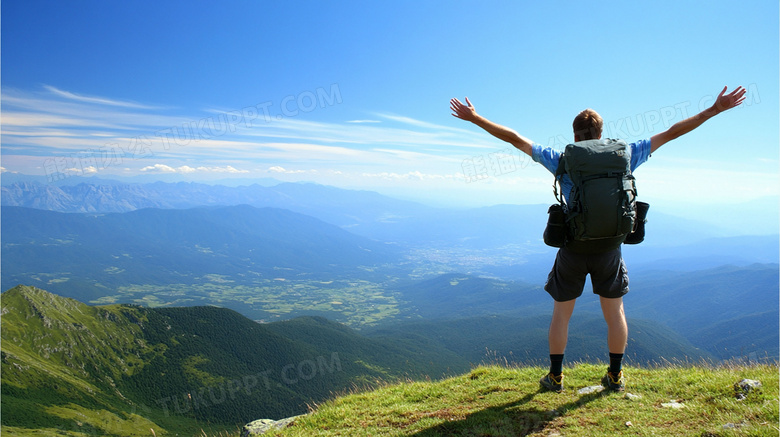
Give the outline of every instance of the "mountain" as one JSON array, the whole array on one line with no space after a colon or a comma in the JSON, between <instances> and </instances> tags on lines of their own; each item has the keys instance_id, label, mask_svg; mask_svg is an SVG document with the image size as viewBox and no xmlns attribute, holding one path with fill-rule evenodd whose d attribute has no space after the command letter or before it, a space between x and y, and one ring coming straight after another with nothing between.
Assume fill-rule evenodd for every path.
<instances>
[{"instance_id":1,"label":"mountain","mask_svg":"<svg viewBox=\"0 0 780 437\"><path fill-rule=\"evenodd\" d=\"M380 381L392 381L402 377L419 378L426 374L435 377L468 369L468 363L445 350L364 338L351 329L320 318L307 318L266 325L258 324L230 310L212 307L153 309L127 305L91 306L32 287L20 286L2 293L2 432L20 428L69 431L98 435L149 435L149 428L192 435L200 428L231 429L254 418L256 414L278 418L307 411L307 406L351 387L373 387Z\"/></svg>"},{"instance_id":2,"label":"mountain","mask_svg":"<svg viewBox=\"0 0 780 437\"><path fill-rule=\"evenodd\" d=\"M518 314L489 315L454 319L413 321L364 329L364 334L372 338L403 339L424 338L474 363L488 362L505 359L511 364L534 365L546 363L549 352L547 332L550 321L549 309L543 313L532 314L525 312ZM629 337L626 360L634 365L655 365L661 360L687 362L712 361L712 355L692 345L690 341L668 328L654 321L629 318ZM566 353L567 362L589 362L608 359L606 344L606 326L601 315L586 312L575 314L570 322L568 343Z\"/></svg>"},{"instance_id":3,"label":"mountain","mask_svg":"<svg viewBox=\"0 0 780 437\"><path fill-rule=\"evenodd\" d=\"M632 272L630 267L630 292L623 297L627 317L637 320L652 321L669 328L683 337L694 346L719 359L753 356L777 359L780 355L780 315L777 310L780 306L780 265L772 263L743 266L722 266L718 268L693 271L683 270L653 270ZM598 300L586 296L592 292L587 285L583 298L578 301L575 314L585 312L600 315L601 311Z\"/></svg>"},{"instance_id":4,"label":"mountain","mask_svg":"<svg viewBox=\"0 0 780 437\"><path fill-rule=\"evenodd\" d=\"M738 236L705 238L690 244L654 244L650 242L646 245L642 244L635 246L623 246L623 253L630 270L635 271L673 270L684 271L706 270L725 265L738 266L747 266L758 263L766 264L771 263L777 263L779 259L780 235L772 235L754 236L748 235Z\"/></svg>"},{"instance_id":5,"label":"mountain","mask_svg":"<svg viewBox=\"0 0 780 437\"><path fill-rule=\"evenodd\" d=\"M737 357L754 361L761 361L779 360L778 348L780 327L777 309L771 309L767 311L751 313L729 319L704 324L691 330L690 335L694 342L702 345L718 359L727 360Z\"/></svg>"},{"instance_id":6,"label":"mountain","mask_svg":"<svg viewBox=\"0 0 780 437\"><path fill-rule=\"evenodd\" d=\"M239 187L185 182L169 183L159 182L139 184L119 183L115 181L102 181L60 186L27 181L20 181L0 187L0 203L4 206L18 206L62 212L98 213L125 212L146 208L171 209L183 209L201 206L231 206L244 204L259 207L270 207L284 209L315 217L333 224L347 228L369 223L391 220L397 216L426 214L436 210L417 203L393 199L373 192L341 189L310 183L280 183L271 187L258 184L247 185Z\"/></svg>"},{"instance_id":7,"label":"mountain","mask_svg":"<svg viewBox=\"0 0 780 437\"><path fill-rule=\"evenodd\" d=\"M542 246L541 237L547 218L547 205L499 205L479 208L457 209L434 208L413 202L398 200L369 191L349 190L309 183L281 183L272 187L255 184L237 187L184 182L172 183L161 182L136 184L91 179L87 182L71 185L53 185L22 180L0 187L0 203L4 206L19 206L63 212L126 212L144 208L179 209L201 206L221 206L247 204L252 206L281 208L312 216L360 235L379 240L417 244L436 243L480 248L513 244L530 244ZM721 236L722 230L702 222L673 216L651 207L648 228L648 243L659 245L692 243L701 239Z\"/></svg>"},{"instance_id":8,"label":"mountain","mask_svg":"<svg viewBox=\"0 0 780 437\"><path fill-rule=\"evenodd\" d=\"M695 345L721 358L755 354L776 359L780 356L780 316L777 310L780 306L780 267L776 264L756 264L744 267L729 266L693 272L660 273L656 272L639 275L632 279L632 290L625 298L627 309L633 316L655 320L665 324L686 337Z\"/></svg>"},{"instance_id":9,"label":"mountain","mask_svg":"<svg viewBox=\"0 0 780 437\"><path fill-rule=\"evenodd\" d=\"M632 280L630 293L624 297L633 316L662 321L680 332L697 330L715 323L752 314L756 314L780 307L780 285L777 280L780 275L780 267L776 264L757 264L745 267L729 266L693 272L650 272L635 276Z\"/></svg>"},{"instance_id":10,"label":"mountain","mask_svg":"<svg viewBox=\"0 0 780 437\"><path fill-rule=\"evenodd\" d=\"M44 277L58 291L81 300L98 299L121 285L191 283L208 274L239 278L263 278L267 281L285 275L294 277L327 278L350 276L358 271L365 277L372 266L395 262L398 256L396 250L385 244L354 235L336 226L290 211L271 208L256 208L244 205L227 207L205 207L182 210L143 209L125 213L101 214L70 214L17 207L2 207L2 285L6 288L22 283L39 283Z\"/></svg>"},{"instance_id":11,"label":"mountain","mask_svg":"<svg viewBox=\"0 0 780 437\"><path fill-rule=\"evenodd\" d=\"M631 290L624 298L629 325L629 353L638 363L649 364L661 359L674 360L726 359L752 356L756 358L773 359L780 357L780 316L776 310L780 305L780 267L776 264L758 264L745 267L730 266L700 271L658 271L637 274L631 278ZM472 361L479 361L487 348L501 356L513 355L518 362L527 363L545 354L551 300L542 287L523 283L445 273L435 278L397 287L405 303L402 307L409 323L394 325L390 322L364 330L368 335L418 336L439 341L442 346ZM603 347L606 331L598 300L588 286L578 303L571 324L567 355L585 361Z\"/></svg>"},{"instance_id":12,"label":"mountain","mask_svg":"<svg viewBox=\"0 0 780 437\"><path fill-rule=\"evenodd\" d=\"M546 223L548 205L500 205L478 208L434 208L413 202L398 200L369 191L349 190L309 183L281 183L271 186L260 185L228 186L181 182L175 183L123 183L88 178L86 182L70 185L43 184L22 179L0 187L2 205L27 207L63 212L101 213L134 211L141 208L182 209L204 206L246 205L284 209L313 217L364 237L393 244L414 252L417 258L437 259L447 254L447 261L441 265L451 271L496 276L535 282L544 281L546 276L528 273L548 269L555 252L543 244L541 236ZM712 207L717 214L698 214L695 219L680 217L681 213L692 214L685 206L664 209L651 206L645 242L635 247L625 246L625 253L633 269L647 270L665 268L696 270L727 264L745 265L778 261L777 209L769 199L742 205L751 211L748 217L728 206ZM714 220L740 220L741 225L738 229L710 224Z\"/></svg>"}]
</instances>

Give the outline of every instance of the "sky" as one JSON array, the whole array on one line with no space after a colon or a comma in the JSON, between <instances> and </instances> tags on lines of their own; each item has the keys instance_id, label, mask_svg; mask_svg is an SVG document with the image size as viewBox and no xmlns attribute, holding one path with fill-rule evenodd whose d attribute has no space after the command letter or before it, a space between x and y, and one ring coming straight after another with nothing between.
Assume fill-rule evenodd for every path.
<instances>
[{"instance_id":1,"label":"sky","mask_svg":"<svg viewBox=\"0 0 780 437\"><path fill-rule=\"evenodd\" d=\"M737 4L725 1L549 2L501 1L415 1L339 2L199 1L135 2L5 0L0 4L1 172L44 176L49 183L79 181L92 177L143 181L175 177L188 181L308 181L345 188L367 190L436 205L473 207L497 204L553 203L552 175L518 151L450 113L449 99L469 97L479 113L542 145L562 149L571 139L571 121L580 110L594 108L605 118L605 136L633 141L647 138L710 106L723 87L748 89L745 104L708 121L697 130L661 147L636 173L640 199L656 205L757 202L780 195L778 72L778 1L760 0Z\"/></svg>"}]
</instances>

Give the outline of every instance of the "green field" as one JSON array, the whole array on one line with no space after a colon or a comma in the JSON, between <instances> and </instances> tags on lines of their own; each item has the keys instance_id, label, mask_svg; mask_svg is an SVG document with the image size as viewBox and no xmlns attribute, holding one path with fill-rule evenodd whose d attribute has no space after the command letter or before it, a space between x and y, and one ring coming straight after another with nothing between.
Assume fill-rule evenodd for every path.
<instances>
[{"instance_id":1,"label":"green field","mask_svg":"<svg viewBox=\"0 0 780 437\"><path fill-rule=\"evenodd\" d=\"M201 283L187 284L183 283L162 285L144 284L121 286L109 295L87 302L94 305L101 305L117 303L132 303L150 307L211 305L235 309L240 309L241 313L254 320L261 322L270 322L286 319L300 315L320 315L353 326L372 325L382 320L398 316L400 312L397 295L386 290L387 285L363 280L339 280L325 281L278 278L255 280L251 285L241 284L224 276L206 275Z\"/></svg>"}]
</instances>

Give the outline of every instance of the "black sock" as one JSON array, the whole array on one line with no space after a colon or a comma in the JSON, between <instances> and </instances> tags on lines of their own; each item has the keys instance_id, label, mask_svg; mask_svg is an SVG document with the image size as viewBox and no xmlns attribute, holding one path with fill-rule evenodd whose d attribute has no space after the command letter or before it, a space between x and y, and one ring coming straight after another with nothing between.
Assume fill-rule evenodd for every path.
<instances>
[{"instance_id":1,"label":"black sock","mask_svg":"<svg viewBox=\"0 0 780 437\"><path fill-rule=\"evenodd\" d=\"M551 373L557 376L562 374L562 366L564 354L550 354L550 363L551 361L550 369L550 373Z\"/></svg>"},{"instance_id":2,"label":"black sock","mask_svg":"<svg viewBox=\"0 0 780 437\"><path fill-rule=\"evenodd\" d=\"M610 361L610 365L608 371L614 375L617 375L622 369L622 365L623 353L618 354L609 352Z\"/></svg>"}]
</instances>

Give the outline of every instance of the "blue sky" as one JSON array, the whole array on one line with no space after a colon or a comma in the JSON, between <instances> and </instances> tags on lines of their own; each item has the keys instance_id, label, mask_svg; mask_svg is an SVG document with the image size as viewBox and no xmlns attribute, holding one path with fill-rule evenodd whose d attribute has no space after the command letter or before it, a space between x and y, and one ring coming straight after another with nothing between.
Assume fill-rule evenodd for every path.
<instances>
[{"instance_id":1,"label":"blue sky","mask_svg":"<svg viewBox=\"0 0 780 437\"><path fill-rule=\"evenodd\" d=\"M434 204L470 206L510 203L552 203L551 174L480 130L449 115L449 98L469 96L479 112L539 143L562 148L571 138L571 120L581 110L591 106L605 118L606 136L635 140L648 137L710 105L723 86L748 88L744 106L718 116L694 132L662 147L636 174L642 199L653 204L675 205L693 197L694 202L736 204L779 194L778 159L778 5L777 1L731 2L720 1L574 2L247 2L112 2L94 1L64 2L6 0L2 2L2 170L57 178L168 177L175 174L188 181L210 181L228 178L309 181L355 189L368 189Z\"/></svg>"}]
</instances>

